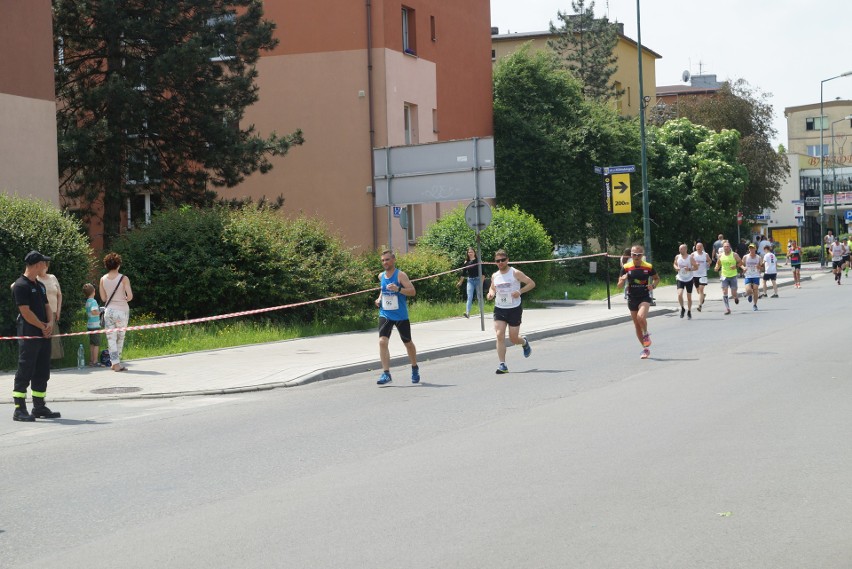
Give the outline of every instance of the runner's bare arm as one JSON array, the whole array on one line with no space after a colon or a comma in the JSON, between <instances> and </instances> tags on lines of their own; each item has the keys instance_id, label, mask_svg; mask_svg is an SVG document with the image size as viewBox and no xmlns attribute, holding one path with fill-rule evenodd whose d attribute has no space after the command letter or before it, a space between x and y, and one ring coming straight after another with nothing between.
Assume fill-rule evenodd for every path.
<instances>
[{"instance_id":1,"label":"runner's bare arm","mask_svg":"<svg viewBox=\"0 0 852 569\"><path fill-rule=\"evenodd\" d=\"M410 280L406 273L400 271L399 276L400 287L397 291L401 294L408 297L412 297L416 295L416 290L413 284Z\"/></svg>"},{"instance_id":2,"label":"runner's bare arm","mask_svg":"<svg viewBox=\"0 0 852 569\"><path fill-rule=\"evenodd\" d=\"M515 269L515 278L519 281L524 285L519 292L517 290L519 296L530 291L535 288L536 284L532 279L519 270Z\"/></svg>"}]
</instances>

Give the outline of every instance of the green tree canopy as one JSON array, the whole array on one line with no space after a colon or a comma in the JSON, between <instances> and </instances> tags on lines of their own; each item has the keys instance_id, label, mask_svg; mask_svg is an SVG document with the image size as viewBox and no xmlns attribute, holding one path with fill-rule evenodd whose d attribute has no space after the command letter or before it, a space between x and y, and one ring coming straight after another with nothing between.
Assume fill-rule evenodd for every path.
<instances>
[{"instance_id":1,"label":"green tree canopy","mask_svg":"<svg viewBox=\"0 0 852 569\"><path fill-rule=\"evenodd\" d=\"M541 221L547 231L557 243L585 243L591 236L601 236L602 206L602 181L594 172L594 166L635 164L639 153L638 123L620 117L604 103L584 100L580 83L548 52L529 53L529 49L522 49L499 62L494 72L494 110L497 202L506 206L518 205ZM607 221L612 236L623 235L629 226L628 216L612 216Z\"/></svg>"},{"instance_id":2,"label":"green tree canopy","mask_svg":"<svg viewBox=\"0 0 852 569\"><path fill-rule=\"evenodd\" d=\"M146 190L162 201L197 203L211 201L211 187L236 185L253 171L267 172L272 166L269 156L286 154L291 145L302 143L301 131L281 137L274 133L263 139L252 125L241 125L245 108L257 101L256 65L261 51L272 49L278 42L273 36L274 24L263 17L262 0L169 0L105 0L94 2L79 0L54 0L54 32L57 49L56 85L61 187L65 195L86 207L96 200L103 200L105 241L117 236L121 208L126 198Z\"/></svg>"},{"instance_id":3,"label":"green tree canopy","mask_svg":"<svg viewBox=\"0 0 852 569\"><path fill-rule=\"evenodd\" d=\"M648 141L649 208L652 222L651 239L654 258L658 260L674 256L680 243L692 244L696 240L707 242L734 219L743 193L748 183L748 171L738 160L740 136L736 130L726 130L716 133L704 126L691 123L687 118L671 120L661 127L650 127Z\"/></svg>"},{"instance_id":4,"label":"green tree canopy","mask_svg":"<svg viewBox=\"0 0 852 569\"><path fill-rule=\"evenodd\" d=\"M747 214L761 213L766 208L774 208L780 199L780 187L791 172L786 155L772 148L772 139L778 134L773 125L774 108L768 101L769 96L750 86L744 79L731 82L726 82L713 97L685 97L678 105L678 116L687 118L694 123L703 125L717 132L727 129L737 130L741 136L738 158L748 171L748 185L742 197L741 209Z\"/></svg>"},{"instance_id":5,"label":"green tree canopy","mask_svg":"<svg viewBox=\"0 0 852 569\"><path fill-rule=\"evenodd\" d=\"M549 30L556 38L548 41L548 46L556 52L563 63L582 84L585 96L598 101L604 101L618 96L624 92L618 90L612 80L612 76L618 70L615 50L618 40L617 26L606 18L594 18L594 0L586 6L585 0L576 0L572 2L573 15L557 11L558 27L551 21Z\"/></svg>"}]
</instances>

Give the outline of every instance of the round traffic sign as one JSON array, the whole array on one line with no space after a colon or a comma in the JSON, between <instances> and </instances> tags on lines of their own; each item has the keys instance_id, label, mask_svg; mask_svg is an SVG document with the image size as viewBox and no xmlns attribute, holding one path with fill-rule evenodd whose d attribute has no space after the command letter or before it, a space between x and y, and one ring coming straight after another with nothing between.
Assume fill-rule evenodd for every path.
<instances>
[{"instance_id":1,"label":"round traffic sign","mask_svg":"<svg viewBox=\"0 0 852 569\"><path fill-rule=\"evenodd\" d=\"M485 229L490 223L492 219L492 213L490 205L482 199L471 201L465 210L465 220L468 226L475 231L479 232Z\"/></svg>"}]
</instances>

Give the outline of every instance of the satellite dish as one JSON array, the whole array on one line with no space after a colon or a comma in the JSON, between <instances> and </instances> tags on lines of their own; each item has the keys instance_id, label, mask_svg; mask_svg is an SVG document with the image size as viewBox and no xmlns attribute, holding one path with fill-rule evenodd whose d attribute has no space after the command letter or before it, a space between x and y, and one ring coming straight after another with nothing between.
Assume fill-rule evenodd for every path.
<instances>
[{"instance_id":1,"label":"satellite dish","mask_svg":"<svg viewBox=\"0 0 852 569\"><path fill-rule=\"evenodd\" d=\"M682 74L682 78L683 82L689 82L691 75L689 71L688 70L684 70Z\"/></svg>"}]
</instances>

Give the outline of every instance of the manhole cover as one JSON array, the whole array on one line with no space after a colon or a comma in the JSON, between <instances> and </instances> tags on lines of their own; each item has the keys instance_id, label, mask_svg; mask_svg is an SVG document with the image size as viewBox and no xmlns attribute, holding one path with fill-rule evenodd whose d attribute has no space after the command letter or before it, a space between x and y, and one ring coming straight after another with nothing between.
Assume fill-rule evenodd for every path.
<instances>
[{"instance_id":1,"label":"manhole cover","mask_svg":"<svg viewBox=\"0 0 852 569\"><path fill-rule=\"evenodd\" d=\"M111 387L107 388L94 389L90 393L97 394L116 394L131 393L141 391L142 388L138 387Z\"/></svg>"}]
</instances>

